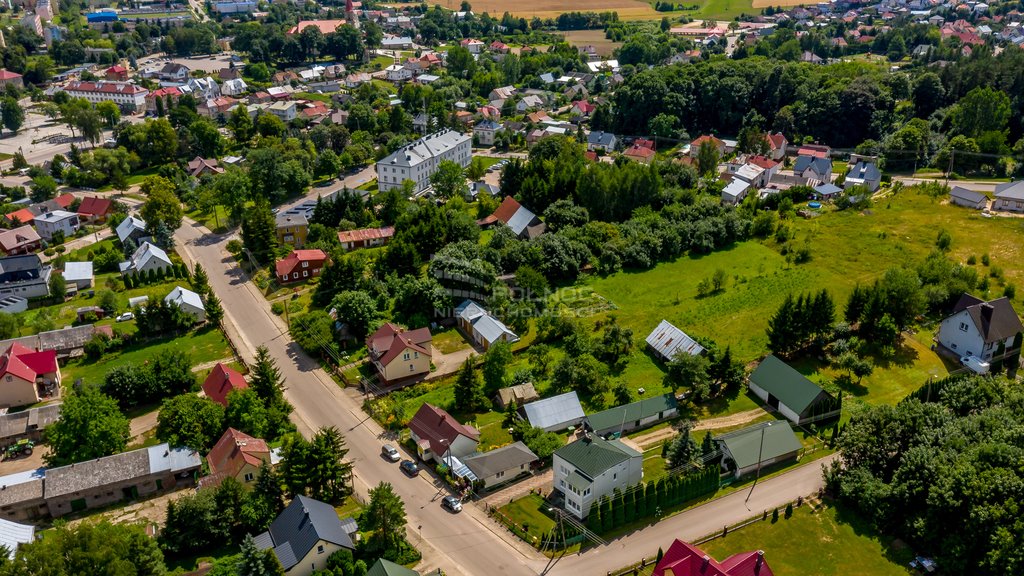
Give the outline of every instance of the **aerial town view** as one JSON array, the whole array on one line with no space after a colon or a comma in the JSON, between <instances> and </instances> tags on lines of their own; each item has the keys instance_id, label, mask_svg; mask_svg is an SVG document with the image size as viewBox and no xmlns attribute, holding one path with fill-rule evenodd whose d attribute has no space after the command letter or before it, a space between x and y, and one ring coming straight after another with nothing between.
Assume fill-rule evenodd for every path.
<instances>
[{"instance_id":1,"label":"aerial town view","mask_svg":"<svg viewBox=\"0 0 1024 576\"><path fill-rule=\"evenodd\" d=\"M0 15L0 576L1003 576L1024 574L1024 323L1024 0L457 0L5 0Z\"/></svg>"}]
</instances>

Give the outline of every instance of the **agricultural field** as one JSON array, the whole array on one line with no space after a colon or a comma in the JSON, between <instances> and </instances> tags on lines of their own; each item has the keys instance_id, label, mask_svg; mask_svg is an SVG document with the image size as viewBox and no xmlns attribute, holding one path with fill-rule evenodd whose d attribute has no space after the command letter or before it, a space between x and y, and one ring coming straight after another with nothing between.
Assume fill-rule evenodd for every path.
<instances>
[{"instance_id":1,"label":"agricultural field","mask_svg":"<svg viewBox=\"0 0 1024 576\"><path fill-rule=\"evenodd\" d=\"M575 11L588 11L597 12L614 11L619 14L620 19L629 20L658 19L660 15L649 3L638 0L593 0L586 2L575 0L527 0L511 4L497 0L478 0L471 2L473 10L476 14L488 13L499 18L505 11L521 17L557 18L561 13ZM437 3L445 8L458 11L461 5L461 0L441 0Z\"/></svg>"},{"instance_id":2,"label":"agricultural field","mask_svg":"<svg viewBox=\"0 0 1024 576\"><path fill-rule=\"evenodd\" d=\"M898 576L912 573L905 567L914 555L909 549L876 533L868 523L839 507L826 503L813 509L808 504L795 509L792 517L785 519L781 509L779 520L773 523L770 519L729 533L726 537L716 539L699 546L703 551L720 561L733 554L763 549L767 562L778 576L805 574L857 574L865 576Z\"/></svg>"},{"instance_id":3,"label":"agricultural field","mask_svg":"<svg viewBox=\"0 0 1024 576\"><path fill-rule=\"evenodd\" d=\"M594 46L600 56L611 57L615 49L621 46L622 42L615 42L606 38L604 30L576 30L562 33L566 41L573 46L580 47L590 45Z\"/></svg>"}]
</instances>

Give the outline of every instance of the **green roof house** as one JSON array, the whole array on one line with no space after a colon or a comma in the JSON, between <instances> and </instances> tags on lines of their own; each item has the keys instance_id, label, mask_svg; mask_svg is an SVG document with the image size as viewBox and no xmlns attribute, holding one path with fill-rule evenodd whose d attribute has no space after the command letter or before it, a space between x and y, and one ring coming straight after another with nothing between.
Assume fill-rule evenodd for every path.
<instances>
[{"instance_id":1,"label":"green roof house","mask_svg":"<svg viewBox=\"0 0 1024 576\"><path fill-rule=\"evenodd\" d=\"M795 435L789 422L784 420L770 421L719 436L715 440L723 454L722 467L733 472L737 478L756 471L759 465L763 468L781 462L796 461L802 445Z\"/></svg>"},{"instance_id":2,"label":"green roof house","mask_svg":"<svg viewBox=\"0 0 1024 576\"><path fill-rule=\"evenodd\" d=\"M840 409L840 401L835 398L791 367L773 355L768 355L749 377L749 389L773 409L780 413L793 423L799 425L838 416Z\"/></svg>"},{"instance_id":3,"label":"green roof house","mask_svg":"<svg viewBox=\"0 0 1024 576\"><path fill-rule=\"evenodd\" d=\"M665 394L601 411L587 416L586 421L590 429L596 434L603 436L613 433L624 433L647 427L678 415L676 398L671 394Z\"/></svg>"},{"instance_id":4,"label":"green roof house","mask_svg":"<svg viewBox=\"0 0 1024 576\"><path fill-rule=\"evenodd\" d=\"M366 572L366 576L420 576L418 572L380 557Z\"/></svg>"},{"instance_id":5,"label":"green roof house","mask_svg":"<svg viewBox=\"0 0 1024 576\"><path fill-rule=\"evenodd\" d=\"M552 459L554 488L564 494L566 510L578 518L585 518L588 514L592 503L597 502L604 496L611 496L615 489L624 490L640 482L643 477L643 454L618 440L605 440L597 436L589 435L555 451Z\"/></svg>"}]
</instances>

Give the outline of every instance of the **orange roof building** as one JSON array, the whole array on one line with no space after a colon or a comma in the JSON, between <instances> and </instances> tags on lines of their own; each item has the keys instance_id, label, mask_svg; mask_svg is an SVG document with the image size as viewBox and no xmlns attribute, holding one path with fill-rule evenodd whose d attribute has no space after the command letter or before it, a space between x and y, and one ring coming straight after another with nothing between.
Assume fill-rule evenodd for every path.
<instances>
[{"instance_id":1,"label":"orange roof building","mask_svg":"<svg viewBox=\"0 0 1024 576\"><path fill-rule=\"evenodd\" d=\"M248 385L243 375L237 371L222 363L217 363L213 369L202 384L202 388L207 398L226 407L228 404L228 396L232 391L248 389Z\"/></svg>"},{"instance_id":2,"label":"orange roof building","mask_svg":"<svg viewBox=\"0 0 1024 576\"><path fill-rule=\"evenodd\" d=\"M219 484L225 477L233 477L241 483L247 485L253 484L263 463L271 464L271 453L267 443L263 440L229 427L208 454L207 459L212 477L203 483L203 487Z\"/></svg>"}]
</instances>

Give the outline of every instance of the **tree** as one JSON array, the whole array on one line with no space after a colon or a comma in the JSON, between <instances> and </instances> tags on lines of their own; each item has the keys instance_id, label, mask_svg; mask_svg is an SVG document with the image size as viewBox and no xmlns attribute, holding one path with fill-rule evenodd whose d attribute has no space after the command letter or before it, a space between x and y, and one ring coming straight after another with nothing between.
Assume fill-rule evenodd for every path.
<instances>
[{"instance_id":1,"label":"tree","mask_svg":"<svg viewBox=\"0 0 1024 576\"><path fill-rule=\"evenodd\" d=\"M224 312L221 302L217 296L211 291L207 296L205 300L206 321L215 326L219 325L223 318Z\"/></svg>"},{"instance_id":2,"label":"tree","mask_svg":"<svg viewBox=\"0 0 1024 576\"><path fill-rule=\"evenodd\" d=\"M693 355L681 350L668 364L665 379L667 385L674 391L681 387L688 386L691 391L690 399L696 403L703 401L710 392L709 362L706 356L702 354Z\"/></svg>"},{"instance_id":3,"label":"tree","mask_svg":"<svg viewBox=\"0 0 1024 576\"><path fill-rule=\"evenodd\" d=\"M505 369L513 362L511 347L507 342L502 341L493 343L484 354L482 370L484 384L487 396L491 395L501 388L505 386Z\"/></svg>"},{"instance_id":4,"label":"tree","mask_svg":"<svg viewBox=\"0 0 1024 576\"><path fill-rule=\"evenodd\" d=\"M252 490L243 505L241 515L243 524L258 532L266 529L271 523L284 509L284 495L280 478L277 473L267 462L262 462Z\"/></svg>"},{"instance_id":5,"label":"tree","mask_svg":"<svg viewBox=\"0 0 1024 576\"><path fill-rule=\"evenodd\" d=\"M114 128L121 119L120 108L112 101L107 100L96 103L95 107L97 112L105 122L108 128Z\"/></svg>"},{"instance_id":6,"label":"tree","mask_svg":"<svg viewBox=\"0 0 1024 576\"><path fill-rule=\"evenodd\" d=\"M361 518L361 524L364 529L371 532L370 543L373 549L381 551L395 550L400 546L405 531L406 515L403 501L395 492L390 483L381 482L378 486L370 490L370 501Z\"/></svg>"},{"instance_id":7,"label":"tree","mask_svg":"<svg viewBox=\"0 0 1024 576\"><path fill-rule=\"evenodd\" d=\"M472 55L467 48L460 46L455 46L447 52L446 68L451 76L455 78L469 80L474 76L476 69L476 62Z\"/></svg>"},{"instance_id":8,"label":"tree","mask_svg":"<svg viewBox=\"0 0 1024 576\"><path fill-rule=\"evenodd\" d=\"M666 448L664 457L669 468L676 468L686 465L694 461L700 453L697 444L693 439L691 435L691 422L685 422L679 429L677 436L665 445Z\"/></svg>"},{"instance_id":9,"label":"tree","mask_svg":"<svg viewBox=\"0 0 1024 576\"><path fill-rule=\"evenodd\" d=\"M54 198L57 190L57 183L51 176L44 174L33 178L31 186L31 199L35 202L42 202Z\"/></svg>"},{"instance_id":10,"label":"tree","mask_svg":"<svg viewBox=\"0 0 1024 576\"><path fill-rule=\"evenodd\" d=\"M436 170L430 177L430 181L436 194L444 199L460 198L464 197L468 191L465 174L462 166L455 162L450 160L442 160L438 165Z\"/></svg>"},{"instance_id":11,"label":"tree","mask_svg":"<svg viewBox=\"0 0 1024 576\"><path fill-rule=\"evenodd\" d=\"M331 302L331 308L336 309L337 320L347 324L352 335L361 341L368 335L371 326L377 318L377 304L367 292L359 290L346 290L337 294Z\"/></svg>"},{"instance_id":12,"label":"tree","mask_svg":"<svg viewBox=\"0 0 1024 576\"><path fill-rule=\"evenodd\" d=\"M50 296L55 300L64 301L67 295L67 288L65 280L61 274L55 272L51 274L48 283L48 288Z\"/></svg>"},{"instance_id":13,"label":"tree","mask_svg":"<svg viewBox=\"0 0 1024 576\"><path fill-rule=\"evenodd\" d=\"M192 153L199 156L210 158L215 158L220 155L224 146L223 139L216 124L210 120L201 118L192 122L188 127L187 133L190 136Z\"/></svg>"},{"instance_id":14,"label":"tree","mask_svg":"<svg viewBox=\"0 0 1024 576\"><path fill-rule=\"evenodd\" d=\"M240 390L233 390L227 395L228 404L225 410L225 426L233 428L257 438L274 439L267 437L269 423L267 409L263 401L253 389L248 388Z\"/></svg>"},{"instance_id":15,"label":"tree","mask_svg":"<svg viewBox=\"0 0 1024 576\"><path fill-rule=\"evenodd\" d=\"M174 193L175 187L171 181L161 176L148 176L143 181L140 187L141 192L145 195L146 199L141 209L140 214L147 224L147 230L153 231L161 224L172 232L180 228L183 217L183 212L180 201Z\"/></svg>"},{"instance_id":16,"label":"tree","mask_svg":"<svg viewBox=\"0 0 1024 576\"><path fill-rule=\"evenodd\" d=\"M480 379L475 368L476 357L471 355L464 363L455 383L455 405L462 411L476 412L485 408L486 398L482 392Z\"/></svg>"},{"instance_id":17,"label":"tree","mask_svg":"<svg viewBox=\"0 0 1024 576\"><path fill-rule=\"evenodd\" d=\"M1011 102L1008 95L998 88L982 87L976 87L969 92L954 105L950 113L953 133L970 138L976 138L987 132L1000 131L1005 129L1012 114Z\"/></svg>"},{"instance_id":18,"label":"tree","mask_svg":"<svg viewBox=\"0 0 1024 576\"><path fill-rule=\"evenodd\" d=\"M142 525L135 523L123 523L113 524L106 520L94 520L70 524L61 522L47 532L47 537L19 545L17 554L9 561L0 566L0 576L75 576L87 574L98 576L163 576L166 572L163 554L156 540L147 535Z\"/></svg>"},{"instance_id":19,"label":"tree","mask_svg":"<svg viewBox=\"0 0 1024 576\"><path fill-rule=\"evenodd\" d=\"M50 453L44 458L49 466L59 466L102 457L124 451L130 436L130 423L119 409L116 401L100 392L96 387L84 386L79 391L73 392L64 399L59 420L46 429L45 436L50 448Z\"/></svg>"},{"instance_id":20,"label":"tree","mask_svg":"<svg viewBox=\"0 0 1024 576\"><path fill-rule=\"evenodd\" d=\"M180 395L166 400L162 403L158 416L156 432L156 438L177 447L186 447L201 453L206 453L214 444L224 430L224 407L208 399L190 393Z\"/></svg>"},{"instance_id":21,"label":"tree","mask_svg":"<svg viewBox=\"0 0 1024 576\"><path fill-rule=\"evenodd\" d=\"M196 262L193 268L192 277L192 287L195 292L201 295L205 295L210 291L209 278L200 262Z\"/></svg>"},{"instance_id":22,"label":"tree","mask_svg":"<svg viewBox=\"0 0 1024 576\"><path fill-rule=\"evenodd\" d=\"M703 141L698 149L697 163L698 169L701 175L714 175L717 171L720 157L718 149L710 140Z\"/></svg>"},{"instance_id":23,"label":"tree","mask_svg":"<svg viewBox=\"0 0 1024 576\"><path fill-rule=\"evenodd\" d=\"M0 117L2 117L2 125L16 134L24 123L25 116L23 110L16 99L10 96L5 96L0 101Z\"/></svg>"},{"instance_id":24,"label":"tree","mask_svg":"<svg viewBox=\"0 0 1024 576\"><path fill-rule=\"evenodd\" d=\"M216 499L216 490L201 490L168 502L165 524L159 538L162 545L168 551L178 555L193 554L225 543L228 538L228 527L221 520Z\"/></svg>"},{"instance_id":25,"label":"tree","mask_svg":"<svg viewBox=\"0 0 1024 576\"><path fill-rule=\"evenodd\" d=\"M254 128L253 122L245 105L243 104L236 107L229 119L227 125L237 143L244 144L251 140Z\"/></svg>"},{"instance_id":26,"label":"tree","mask_svg":"<svg viewBox=\"0 0 1024 576\"><path fill-rule=\"evenodd\" d=\"M331 427L318 430L311 440L307 441L299 435L292 435L285 443L280 472L289 495L306 495L321 500L332 502L338 502L350 493L351 464L342 461L347 452L343 438L336 428Z\"/></svg>"},{"instance_id":27,"label":"tree","mask_svg":"<svg viewBox=\"0 0 1024 576\"><path fill-rule=\"evenodd\" d=\"M270 205L266 198L259 197L253 205L245 210L241 225L241 232L242 240L246 248L257 261L266 264L272 261L277 245L276 227L274 215L271 211Z\"/></svg>"},{"instance_id":28,"label":"tree","mask_svg":"<svg viewBox=\"0 0 1024 576\"><path fill-rule=\"evenodd\" d=\"M274 359L270 355L266 346L259 346L256 352L255 362L252 369L250 381L250 387L268 406L283 399L284 381Z\"/></svg>"}]
</instances>

